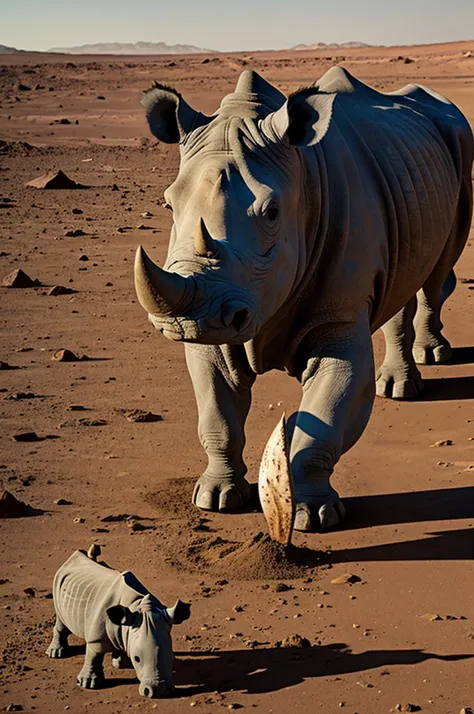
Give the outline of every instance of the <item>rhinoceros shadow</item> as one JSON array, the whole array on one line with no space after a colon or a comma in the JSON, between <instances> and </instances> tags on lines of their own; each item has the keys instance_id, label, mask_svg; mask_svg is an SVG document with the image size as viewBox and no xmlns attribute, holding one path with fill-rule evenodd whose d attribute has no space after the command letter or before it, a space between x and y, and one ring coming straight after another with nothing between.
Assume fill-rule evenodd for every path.
<instances>
[{"instance_id":1,"label":"rhinoceros shadow","mask_svg":"<svg viewBox=\"0 0 474 714\"><path fill-rule=\"evenodd\" d=\"M264 647L252 650L177 653L180 658L177 664L176 672L177 696L191 696L199 693L224 692L240 692L252 694L261 694L280 690L302 683L307 679L364 672L383 667L402 665L415 665L431 659L453 662L474 657L472 654L456 654L443 656L417 649L383 650L370 650L354 654L346 644L335 643L306 649L294 648L274 648Z\"/></svg>"}]
</instances>

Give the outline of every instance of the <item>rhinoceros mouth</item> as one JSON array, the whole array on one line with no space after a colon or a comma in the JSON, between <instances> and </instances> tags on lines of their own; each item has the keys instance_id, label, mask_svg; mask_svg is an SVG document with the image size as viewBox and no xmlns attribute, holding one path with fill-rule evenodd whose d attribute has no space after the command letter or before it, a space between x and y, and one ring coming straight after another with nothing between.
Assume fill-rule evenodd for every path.
<instances>
[{"instance_id":1,"label":"rhinoceros mouth","mask_svg":"<svg viewBox=\"0 0 474 714\"><path fill-rule=\"evenodd\" d=\"M234 319L228 326L213 326L207 318L191 319L177 318L164 318L149 314L148 318L151 324L169 340L181 342L218 345L227 344L242 344L253 338L257 332L254 319L247 308L236 311Z\"/></svg>"}]
</instances>

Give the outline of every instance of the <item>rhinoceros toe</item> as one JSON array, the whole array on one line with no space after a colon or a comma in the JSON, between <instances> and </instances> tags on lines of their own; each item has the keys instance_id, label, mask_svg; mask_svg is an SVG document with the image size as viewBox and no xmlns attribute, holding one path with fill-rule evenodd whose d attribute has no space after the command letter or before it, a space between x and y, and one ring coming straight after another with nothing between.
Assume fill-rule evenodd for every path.
<instances>
[{"instance_id":1,"label":"rhinoceros toe","mask_svg":"<svg viewBox=\"0 0 474 714\"><path fill-rule=\"evenodd\" d=\"M52 644L51 644L46 651L47 656L51 658L63 658L66 656L67 652L67 648L62 646L56 646Z\"/></svg>"},{"instance_id":2,"label":"rhinoceros toe","mask_svg":"<svg viewBox=\"0 0 474 714\"><path fill-rule=\"evenodd\" d=\"M251 494L250 486L244 478L238 480L227 478L221 479L210 477L205 474L200 477L196 484L192 499L193 504L202 510L217 511L230 511L239 509L243 506L250 500Z\"/></svg>"},{"instance_id":3,"label":"rhinoceros toe","mask_svg":"<svg viewBox=\"0 0 474 714\"><path fill-rule=\"evenodd\" d=\"M97 689L102 687L104 683L104 679L103 675L89 670L85 672L81 670L77 677L77 682L80 687L88 689Z\"/></svg>"},{"instance_id":4,"label":"rhinoceros toe","mask_svg":"<svg viewBox=\"0 0 474 714\"><path fill-rule=\"evenodd\" d=\"M341 499L337 498L329 503L318 504L302 503L297 503L294 526L294 529L300 531L313 532L317 530L337 527L344 519L347 513Z\"/></svg>"},{"instance_id":5,"label":"rhinoceros toe","mask_svg":"<svg viewBox=\"0 0 474 714\"><path fill-rule=\"evenodd\" d=\"M390 398L398 400L408 400L415 399L423 392L423 382L421 376L418 371L411 375L401 374L397 374L395 370L391 370L383 365L377 377L376 384L376 392L377 396Z\"/></svg>"},{"instance_id":6,"label":"rhinoceros toe","mask_svg":"<svg viewBox=\"0 0 474 714\"><path fill-rule=\"evenodd\" d=\"M414 344L413 351L413 356L417 364L440 364L448 362L452 359L452 350L448 342L446 342L433 347Z\"/></svg>"}]
</instances>

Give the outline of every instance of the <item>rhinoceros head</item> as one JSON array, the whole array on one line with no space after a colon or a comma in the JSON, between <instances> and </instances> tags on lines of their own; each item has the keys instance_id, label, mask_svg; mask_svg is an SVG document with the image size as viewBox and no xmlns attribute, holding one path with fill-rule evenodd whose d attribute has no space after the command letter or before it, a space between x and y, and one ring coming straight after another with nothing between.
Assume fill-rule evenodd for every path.
<instances>
[{"instance_id":1,"label":"rhinoceros head","mask_svg":"<svg viewBox=\"0 0 474 714\"><path fill-rule=\"evenodd\" d=\"M240 344L255 337L261 328L282 306L304 276L309 250L306 240L310 221L316 221L314 177L309 176L301 149L317 144L328 129L335 94L319 92L316 86L293 94L288 99L256 73L247 70L240 76L235 92L224 99L216 113L210 117L192 109L176 91L158 84L144 95L143 101L151 131L161 141L180 144L180 169L176 179L164 194L174 220L165 268L159 268L139 247L135 264L135 282L138 298L153 323L170 339L211 344Z\"/></svg>"},{"instance_id":2,"label":"rhinoceros head","mask_svg":"<svg viewBox=\"0 0 474 714\"><path fill-rule=\"evenodd\" d=\"M119 605L111 607L107 611L108 619L115 625L121 628L122 638L125 650L132 663L140 682L139 693L149 698L163 697L169 695L173 689L173 651L170 631L173 624L179 624L190 616L190 606L178 600L175 606L171 608L164 608L158 600L147 594L135 605L130 608Z\"/></svg>"}]
</instances>

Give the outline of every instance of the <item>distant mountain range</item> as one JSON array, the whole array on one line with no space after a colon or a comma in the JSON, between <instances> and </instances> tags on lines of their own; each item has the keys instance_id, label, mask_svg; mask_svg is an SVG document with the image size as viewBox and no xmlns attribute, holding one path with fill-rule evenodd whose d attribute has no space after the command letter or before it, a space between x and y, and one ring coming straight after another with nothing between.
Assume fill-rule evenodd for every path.
<instances>
[{"instance_id":1,"label":"distant mountain range","mask_svg":"<svg viewBox=\"0 0 474 714\"><path fill-rule=\"evenodd\" d=\"M72 47L53 48L48 51L53 52L71 54L89 54L100 55L104 54L125 55L183 54L200 53L212 53L214 50L205 49L190 45L183 44L171 45L161 42L111 43L104 43L88 44Z\"/></svg>"},{"instance_id":2,"label":"distant mountain range","mask_svg":"<svg viewBox=\"0 0 474 714\"><path fill-rule=\"evenodd\" d=\"M352 41L342 43L327 43L321 42L310 44L300 44L296 45L291 48L293 50L308 50L341 49L360 48L364 48L372 46L362 42Z\"/></svg>"},{"instance_id":3,"label":"distant mountain range","mask_svg":"<svg viewBox=\"0 0 474 714\"><path fill-rule=\"evenodd\" d=\"M0 54L12 54L16 53L20 51L13 47L11 47L0 44Z\"/></svg>"}]
</instances>

